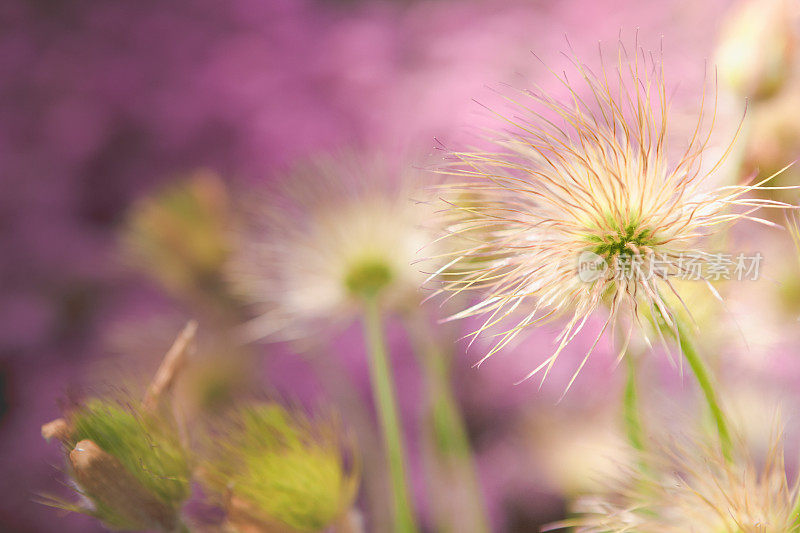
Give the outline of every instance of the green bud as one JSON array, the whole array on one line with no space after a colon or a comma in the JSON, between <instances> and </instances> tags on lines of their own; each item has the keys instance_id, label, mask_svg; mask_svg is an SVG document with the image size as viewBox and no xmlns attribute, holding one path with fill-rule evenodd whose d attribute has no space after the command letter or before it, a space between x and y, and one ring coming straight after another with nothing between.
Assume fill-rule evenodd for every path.
<instances>
[{"instance_id":1,"label":"green bud","mask_svg":"<svg viewBox=\"0 0 800 533\"><path fill-rule=\"evenodd\" d=\"M71 416L71 439L76 443L82 440L90 440L122 463L148 490L170 506L177 507L189 496L189 462L174 425L145 411L111 401L93 399Z\"/></svg>"},{"instance_id":2,"label":"green bud","mask_svg":"<svg viewBox=\"0 0 800 533\"><path fill-rule=\"evenodd\" d=\"M190 495L190 468L187 454L180 442L174 425L145 410L113 401L92 399L72 413L67 420L60 419L43 426L44 438L58 438L65 448L70 473L77 485L79 492L89 500L90 506L83 506L54 499L42 503L93 516L112 529L172 531L178 526L181 505Z\"/></svg>"},{"instance_id":3,"label":"green bud","mask_svg":"<svg viewBox=\"0 0 800 533\"><path fill-rule=\"evenodd\" d=\"M293 531L320 531L342 517L351 507L358 484L358 470L346 464L350 446L348 440L343 438L338 424L332 420L313 420L298 412L290 412L277 404L259 404L238 409L231 417L231 428L214 440L212 458L203 469L206 488L225 499L230 526L241 530L266 529L268 525L278 524Z\"/></svg>"},{"instance_id":4,"label":"green bud","mask_svg":"<svg viewBox=\"0 0 800 533\"><path fill-rule=\"evenodd\" d=\"M229 247L226 227L229 219L227 193L221 180L210 172L198 172L184 181L173 184L151 197L146 198L136 204L129 215L123 245L131 262L158 281L168 290L181 295L191 294L197 291L220 291L223 266L228 257Z\"/></svg>"}]
</instances>

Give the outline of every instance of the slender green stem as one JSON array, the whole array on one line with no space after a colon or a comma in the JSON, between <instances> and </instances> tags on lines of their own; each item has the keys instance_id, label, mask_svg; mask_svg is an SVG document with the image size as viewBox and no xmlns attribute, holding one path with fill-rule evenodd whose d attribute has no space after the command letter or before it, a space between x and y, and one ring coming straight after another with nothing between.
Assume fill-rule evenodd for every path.
<instances>
[{"instance_id":1,"label":"slender green stem","mask_svg":"<svg viewBox=\"0 0 800 533\"><path fill-rule=\"evenodd\" d=\"M627 352L624 357L626 359L627 375L623 398L623 413L627 437L630 444L634 449L640 452L644 450L644 442L643 431L639 409L639 405L637 385L637 362L634 354Z\"/></svg>"},{"instance_id":2,"label":"slender green stem","mask_svg":"<svg viewBox=\"0 0 800 533\"><path fill-rule=\"evenodd\" d=\"M459 530L464 523L469 523L469 532L482 533L490 531L489 523L479 484L472 451L466 426L452 386L450 355L443 350L431 333L429 325L422 317L409 317L408 330L426 377L429 397L429 438L432 442L437 457L436 461L453 470L450 474L455 474L455 482L459 484L469 502L469 507L462 509L442 509L449 514L469 513L468 518L453 516L441 516L439 526L444 530L446 523L450 523L450 530Z\"/></svg>"},{"instance_id":3,"label":"slender green stem","mask_svg":"<svg viewBox=\"0 0 800 533\"><path fill-rule=\"evenodd\" d=\"M796 500L792 513L793 518L794 517L794 526L800 526L800 493L795 496Z\"/></svg>"},{"instance_id":4,"label":"slender green stem","mask_svg":"<svg viewBox=\"0 0 800 533\"><path fill-rule=\"evenodd\" d=\"M794 518L793 523L794 527L800 526L800 494L795 494L795 501L793 509L790 515Z\"/></svg>"},{"instance_id":5,"label":"slender green stem","mask_svg":"<svg viewBox=\"0 0 800 533\"><path fill-rule=\"evenodd\" d=\"M629 350L624 355L626 362L627 374L623 398L623 415L628 442L635 452L636 465L643 476L647 476L652 473L646 451L644 427L642 421L638 388L638 364L640 360L641 352L634 353ZM640 481L642 493L649 492L649 488L644 477Z\"/></svg>"},{"instance_id":6,"label":"slender green stem","mask_svg":"<svg viewBox=\"0 0 800 533\"><path fill-rule=\"evenodd\" d=\"M676 319L680 344L683 354L696 378L717 427L722 452L726 459L731 459L732 442L725 415L721 407L708 370L704 362L697 352L689 337L689 333L680 320Z\"/></svg>"},{"instance_id":7,"label":"slender green stem","mask_svg":"<svg viewBox=\"0 0 800 533\"><path fill-rule=\"evenodd\" d=\"M369 296L364 299L364 329L370 368L373 395L382 431L389 468L394 506L394 533L409 533L417 531L409 496L405 467L405 455L399 418L395 397L395 393L383 332L378 296Z\"/></svg>"}]
</instances>

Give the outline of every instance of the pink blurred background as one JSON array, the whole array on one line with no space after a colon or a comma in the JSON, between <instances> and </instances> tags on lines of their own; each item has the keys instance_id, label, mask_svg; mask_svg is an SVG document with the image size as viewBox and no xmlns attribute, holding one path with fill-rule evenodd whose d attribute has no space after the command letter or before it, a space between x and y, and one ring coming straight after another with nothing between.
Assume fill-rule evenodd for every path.
<instances>
[{"instance_id":1,"label":"pink blurred background","mask_svg":"<svg viewBox=\"0 0 800 533\"><path fill-rule=\"evenodd\" d=\"M270 182L298 161L321 153L353 149L391 154L413 166L437 159L437 145L468 143L493 119L473 100L490 105L500 84L551 83L531 50L557 70L563 67L567 38L578 55L594 57L598 42L615 43L621 31L629 43L636 31L646 47L658 48L663 41L667 76L680 92L698 93L729 2L601 0L466 1L194 0L124 2L7 0L0 7L0 208L0 499L0 530L21 532L101 530L93 520L47 508L34 502L40 492L64 493L59 449L40 438L40 424L60 415L60 407L75 391L108 379L107 368L152 371L174 331L196 311L120 258L120 232L132 204L170 181L203 168L217 173L233 190ZM512 385L541 359L537 347L549 341L553 330L534 332L528 341L474 369L479 353L456 343L456 382L477 456L481 483L496 531L529 531L565 515L564 487L550 475L556 461L540 448L559 433L548 429L552 417L570 421L617 399L619 383L611 355L593 358L567 402L554 404L591 337L577 341L557 375L539 392L538 381ZM285 348L263 347L255 361L261 377L277 394L309 399L330 393L304 360ZM406 431L415 432L421 415L418 371L401 332L389 328ZM370 399L360 334L352 327L336 343L342 366L366 404ZM425 514L428 501L416 445L411 444L416 506ZM792 348L781 373L794 389Z\"/></svg>"}]
</instances>

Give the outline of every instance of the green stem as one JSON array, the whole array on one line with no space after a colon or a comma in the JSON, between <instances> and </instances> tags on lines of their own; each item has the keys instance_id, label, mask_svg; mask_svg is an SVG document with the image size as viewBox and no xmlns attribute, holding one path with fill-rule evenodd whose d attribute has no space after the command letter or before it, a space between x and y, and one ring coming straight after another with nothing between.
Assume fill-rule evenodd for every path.
<instances>
[{"instance_id":1,"label":"green stem","mask_svg":"<svg viewBox=\"0 0 800 533\"><path fill-rule=\"evenodd\" d=\"M676 319L676 323L682 352L696 378L717 427L722 453L729 461L732 457L731 453L732 443L725 415L721 407L708 370L689 338L687 328L681 323L680 319Z\"/></svg>"},{"instance_id":2,"label":"green stem","mask_svg":"<svg viewBox=\"0 0 800 533\"><path fill-rule=\"evenodd\" d=\"M800 526L800 494L795 494L795 501L794 506L792 512L790 516L794 517L793 524L795 527Z\"/></svg>"},{"instance_id":3,"label":"green stem","mask_svg":"<svg viewBox=\"0 0 800 533\"><path fill-rule=\"evenodd\" d=\"M800 494L795 496L796 500L795 505L792 512L792 516L794 517L794 522L793 522L795 526L800 526Z\"/></svg>"},{"instance_id":4,"label":"green stem","mask_svg":"<svg viewBox=\"0 0 800 533\"><path fill-rule=\"evenodd\" d=\"M639 404L637 386L637 362L634 355L628 351L624 357L627 363L627 375L623 399L623 413L627 437L631 446L636 450L640 452L644 450L644 442L643 431L639 409Z\"/></svg>"},{"instance_id":5,"label":"green stem","mask_svg":"<svg viewBox=\"0 0 800 533\"><path fill-rule=\"evenodd\" d=\"M627 374L623 398L623 415L628 442L635 452L634 456L640 473L644 476L639 482L642 492L647 494L650 490L645 478L652 473L646 451L644 428L641 415L637 382L638 378L638 364L640 360L641 352L633 353L629 350L624 355L626 362Z\"/></svg>"},{"instance_id":6,"label":"green stem","mask_svg":"<svg viewBox=\"0 0 800 533\"><path fill-rule=\"evenodd\" d=\"M390 476L394 506L394 533L409 533L417 531L409 497L405 468L405 455L394 389L383 332L378 296L367 296L364 301L364 329L368 355L373 395L383 435Z\"/></svg>"},{"instance_id":7,"label":"green stem","mask_svg":"<svg viewBox=\"0 0 800 533\"><path fill-rule=\"evenodd\" d=\"M429 324L423 318L409 317L413 322L409 323L408 330L426 377L429 396L429 438L433 443L437 462L452 469L456 477L452 481L459 484L469 502L468 508L458 509L442 509L448 514L456 514L469 513L468 518L442 515L440 527L445 530L445 524L450 523L450 531L460 530L465 523L469 523L470 531L476 533L483 533L491 531L481 493L471 446L465 423L452 386L451 377L451 363L449 354L443 351L430 332Z\"/></svg>"}]
</instances>

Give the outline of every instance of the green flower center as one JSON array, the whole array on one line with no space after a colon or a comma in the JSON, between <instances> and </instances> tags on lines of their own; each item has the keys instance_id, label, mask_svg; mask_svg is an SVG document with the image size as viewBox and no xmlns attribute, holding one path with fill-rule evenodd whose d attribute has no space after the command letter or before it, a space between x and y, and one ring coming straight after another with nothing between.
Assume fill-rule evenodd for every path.
<instances>
[{"instance_id":1,"label":"green flower center","mask_svg":"<svg viewBox=\"0 0 800 533\"><path fill-rule=\"evenodd\" d=\"M615 232L608 232L604 234L597 234L589 236L587 240L593 245L592 252L608 260L614 257L631 257L636 254L635 250L639 250L648 247L653 247L655 243L653 236L653 231L646 227L641 226L638 222L631 222L620 228Z\"/></svg>"},{"instance_id":2,"label":"green flower center","mask_svg":"<svg viewBox=\"0 0 800 533\"><path fill-rule=\"evenodd\" d=\"M392 270L386 262L380 259L374 259L370 258L361 261L353 265L346 274L344 282L349 292L354 295L361 297L370 297L375 295L392 282L393 275Z\"/></svg>"}]
</instances>

